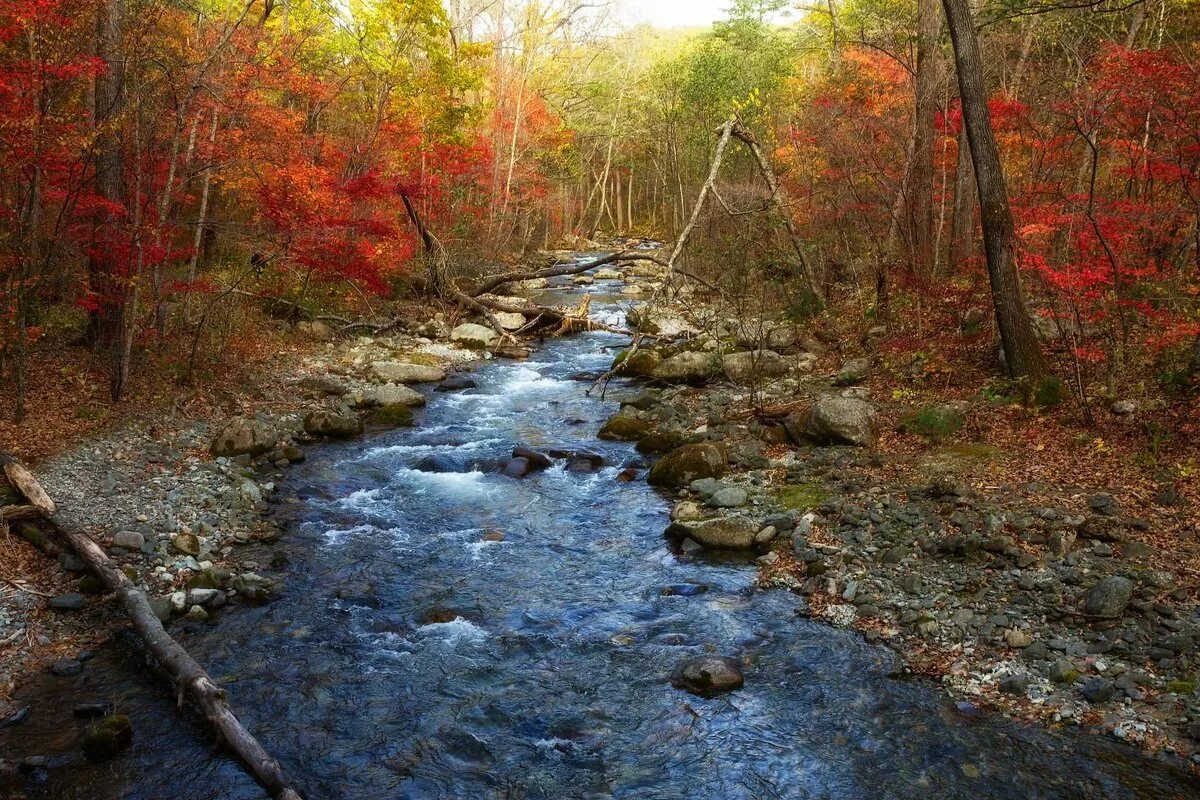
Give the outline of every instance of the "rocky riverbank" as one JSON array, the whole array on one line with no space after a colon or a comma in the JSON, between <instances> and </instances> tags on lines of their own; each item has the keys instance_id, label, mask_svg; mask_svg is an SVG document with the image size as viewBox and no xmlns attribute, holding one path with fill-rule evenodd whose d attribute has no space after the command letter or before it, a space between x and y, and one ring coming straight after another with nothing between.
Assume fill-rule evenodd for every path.
<instances>
[{"instance_id":1,"label":"rocky riverbank","mask_svg":"<svg viewBox=\"0 0 1200 800\"><path fill-rule=\"evenodd\" d=\"M1197 589L1200 538L1194 527L1196 500L1180 483L1161 477L1147 481L1130 468L1128 485L1095 485L1105 475L1080 458L1071 473L1055 472L1061 455L1030 436L1020 448L978 421L988 415L1015 414L1031 434L1043 424L1033 411L1002 409L979 396L919 406L905 401L904 381L872 358L870 344L761 319L750 331L744 320L687 314L681 306L633 318L647 330L692 331L692 337L665 347L646 347L617 356L617 369L644 380L644 389L626 396L600 436L636 441L643 452L663 454L647 477L677 498L667 534L686 558L713 550L742 550L758 559L761 587L803 593L810 615L892 647L903 657L907 672L938 678L968 716L985 707L1054 724L1085 724L1134 744L1180 754L1200 766L1200 714Z\"/></svg>"}]
</instances>

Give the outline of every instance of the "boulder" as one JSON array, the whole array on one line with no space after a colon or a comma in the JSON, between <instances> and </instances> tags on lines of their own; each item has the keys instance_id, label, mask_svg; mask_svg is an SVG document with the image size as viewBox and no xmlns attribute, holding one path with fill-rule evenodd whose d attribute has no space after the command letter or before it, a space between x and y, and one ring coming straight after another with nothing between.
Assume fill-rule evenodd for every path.
<instances>
[{"instance_id":1,"label":"boulder","mask_svg":"<svg viewBox=\"0 0 1200 800\"><path fill-rule=\"evenodd\" d=\"M320 342L331 341L334 337L333 331L326 323L319 321L300 321L295 324L293 328L294 332L300 337Z\"/></svg>"},{"instance_id":2,"label":"boulder","mask_svg":"<svg viewBox=\"0 0 1200 800\"><path fill-rule=\"evenodd\" d=\"M420 364L402 361L378 361L371 364L370 371L373 378L380 382L405 384L414 383L437 382L442 381L445 377L445 371L439 366Z\"/></svg>"},{"instance_id":3,"label":"boulder","mask_svg":"<svg viewBox=\"0 0 1200 800\"><path fill-rule=\"evenodd\" d=\"M398 427L413 427L414 421L412 407L402 403L391 403L381 406L372 416L373 421L380 424Z\"/></svg>"},{"instance_id":4,"label":"boulder","mask_svg":"<svg viewBox=\"0 0 1200 800\"><path fill-rule=\"evenodd\" d=\"M710 697L740 688L744 685L744 677L740 664L736 659L724 656L705 655L687 659L676 666L670 676L670 682L676 688L701 696Z\"/></svg>"},{"instance_id":5,"label":"boulder","mask_svg":"<svg viewBox=\"0 0 1200 800\"><path fill-rule=\"evenodd\" d=\"M509 312L497 311L492 313L503 329L509 331L515 331L524 327L527 323L526 317L522 314L517 312Z\"/></svg>"},{"instance_id":6,"label":"boulder","mask_svg":"<svg viewBox=\"0 0 1200 800\"><path fill-rule=\"evenodd\" d=\"M1098 617L1111 618L1119 617L1124 611L1132 598L1134 585L1129 579L1121 576L1110 576L1100 580L1090 589L1085 599L1084 612L1089 615Z\"/></svg>"},{"instance_id":7,"label":"boulder","mask_svg":"<svg viewBox=\"0 0 1200 800\"><path fill-rule=\"evenodd\" d=\"M185 532L176 534L172 539L172 546L176 551L185 555L196 557L200 555L200 539L194 534Z\"/></svg>"},{"instance_id":8,"label":"boulder","mask_svg":"<svg viewBox=\"0 0 1200 800\"><path fill-rule=\"evenodd\" d=\"M220 429L212 441L210 451L214 456L234 457L242 455L259 456L273 449L278 442L279 436L274 426L267 422L247 417L236 417L226 422Z\"/></svg>"},{"instance_id":9,"label":"boulder","mask_svg":"<svg viewBox=\"0 0 1200 800\"><path fill-rule=\"evenodd\" d=\"M444 392L458 391L477 387L477 384L475 380L464 375L455 375L449 377L442 381L435 387L435 391Z\"/></svg>"},{"instance_id":10,"label":"boulder","mask_svg":"<svg viewBox=\"0 0 1200 800\"><path fill-rule=\"evenodd\" d=\"M770 350L758 350L726 354L722 360L723 371L729 380L738 383L749 383L757 379L768 377L777 377L786 373L787 365L779 354Z\"/></svg>"},{"instance_id":11,"label":"boulder","mask_svg":"<svg viewBox=\"0 0 1200 800\"><path fill-rule=\"evenodd\" d=\"M754 547L757 535L761 528L757 522L741 515L731 515L691 523L677 522L668 529L668 534L677 539L690 538L708 548L717 549L749 549Z\"/></svg>"},{"instance_id":12,"label":"boulder","mask_svg":"<svg viewBox=\"0 0 1200 800\"><path fill-rule=\"evenodd\" d=\"M529 464L530 470L534 471L548 469L553 463L549 456L539 451L523 446L515 446L512 451L512 458L524 458Z\"/></svg>"},{"instance_id":13,"label":"boulder","mask_svg":"<svg viewBox=\"0 0 1200 800\"><path fill-rule=\"evenodd\" d=\"M850 397L826 396L817 400L806 415L790 415L783 423L791 439L798 443L809 441L824 445L840 445L869 446L874 444L878 434L875 408L864 400Z\"/></svg>"},{"instance_id":14,"label":"boulder","mask_svg":"<svg viewBox=\"0 0 1200 800\"><path fill-rule=\"evenodd\" d=\"M608 268L601 268L594 271L593 276L595 280L602 281L606 281L621 280L623 277L621 273L614 269Z\"/></svg>"},{"instance_id":15,"label":"boulder","mask_svg":"<svg viewBox=\"0 0 1200 800\"><path fill-rule=\"evenodd\" d=\"M342 396L348 393L348 388L340 381L330 376L311 376L303 378L297 382L296 386L308 396L322 397L327 396Z\"/></svg>"},{"instance_id":16,"label":"boulder","mask_svg":"<svg viewBox=\"0 0 1200 800\"><path fill-rule=\"evenodd\" d=\"M626 406L619 411L605 422L597 435L602 439L624 441L640 441L653 432L653 425L648 421L639 417L632 407Z\"/></svg>"},{"instance_id":17,"label":"boulder","mask_svg":"<svg viewBox=\"0 0 1200 800\"><path fill-rule=\"evenodd\" d=\"M628 324L645 333L670 337L675 337L687 333L693 334L699 332L696 328L684 319L664 311L652 311L644 305L627 312L626 317Z\"/></svg>"},{"instance_id":18,"label":"boulder","mask_svg":"<svg viewBox=\"0 0 1200 800\"><path fill-rule=\"evenodd\" d=\"M307 413L303 421L304 430L311 435L342 439L355 437L363 432L363 426L359 416L352 414L339 414L331 411L320 410Z\"/></svg>"},{"instance_id":19,"label":"boulder","mask_svg":"<svg viewBox=\"0 0 1200 800\"><path fill-rule=\"evenodd\" d=\"M425 396L419 392L402 384L390 383L368 389L363 396L363 405L380 406L401 405L411 407L423 406L426 402Z\"/></svg>"},{"instance_id":20,"label":"boulder","mask_svg":"<svg viewBox=\"0 0 1200 800\"><path fill-rule=\"evenodd\" d=\"M502 472L505 476L515 478L522 478L529 474L531 470L531 465L529 460L523 457L514 457L507 462L503 467Z\"/></svg>"},{"instance_id":21,"label":"boulder","mask_svg":"<svg viewBox=\"0 0 1200 800\"><path fill-rule=\"evenodd\" d=\"M663 360L652 372L652 378L670 383L703 384L712 379L721 367L721 362L714 354L696 351L685 351Z\"/></svg>"},{"instance_id":22,"label":"boulder","mask_svg":"<svg viewBox=\"0 0 1200 800\"><path fill-rule=\"evenodd\" d=\"M696 479L708 477L715 478L721 477L725 471L727 457L723 448L710 442L683 445L673 450L657 462L650 470L647 479L651 485L666 487L684 487Z\"/></svg>"},{"instance_id":23,"label":"boulder","mask_svg":"<svg viewBox=\"0 0 1200 800\"><path fill-rule=\"evenodd\" d=\"M119 531L112 536L112 544L113 546L135 551L140 549L145 543L145 536L141 532L135 531Z\"/></svg>"},{"instance_id":24,"label":"boulder","mask_svg":"<svg viewBox=\"0 0 1200 800\"><path fill-rule=\"evenodd\" d=\"M498 335L492 328L473 323L462 323L451 331L450 338L452 342L471 349L484 350L492 346L498 340Z\"/></svg>"},{"instance_id":25,"label":"boulder","mask_svg":"<svg viewBox=\"0 0 1200 800\"><path fill-rule=\"evenodd\" d=\"M841 386L851 386L862 382L869 375L871 368L871 362L869 358L852 358L845 362L834 381L834 385Z\"/></svg>"},{"instance_id":26,"label":"boulder","mask_svg":"<svg viewBox=\"0 0 1200 800\"><path fill-rule=\"evenodd\" d=\"M655 371L662 362L662 358L659 353L651 349L640 348L630 356L628 350L621 352L614 361L614 370L623 375L647 378L653 377Z\"/></svg>"}]
</instances>

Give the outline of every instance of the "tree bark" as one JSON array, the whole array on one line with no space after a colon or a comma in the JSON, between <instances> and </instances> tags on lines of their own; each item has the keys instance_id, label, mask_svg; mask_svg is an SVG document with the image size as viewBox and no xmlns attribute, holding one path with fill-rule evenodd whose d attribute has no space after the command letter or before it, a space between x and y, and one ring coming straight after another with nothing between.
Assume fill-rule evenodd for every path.
<instances>
[{"instance_id":1,"label":"tree bark","mask_svg":"<svg viewBox=\"0 0 1200 800\"><path fill-rule=\"evenodd\" d=\"M174 680L181 694L187 693L216 730L224 744L244 763L256 780L280 800L300 800L301 796L284 774L280 765L242 725L233 712L225 693L183 647L167 634L145 596L68 514L59 510L32 473L11 455L0 451L0 464L9 482L25 496L31 506L52 523L75 553L120 601L135 628L161 666Z\"/></svg>"},{"instance_id":2,"label":"tree bark","mask_svg":"<svg viewBox=\"0 0 1200 800\"><path fill-rule=\"evenodd\" d=\"M1004 353L1005 368L1010 376L1038 381L1048 374L1048 367L1034 333L1025 303L1016 262L1016 245L1014 227L1002 165L988 110L980 48L971 13L966 0L943 0L954 51L964 118L978 186L984 242L994 311Z\"/></svg>"},{"instance_id":3,"label":"tree bark","mask_svg":"<svg viewBox=\"0 0 1200 800\"><path fill-rule=\"evenodd\" d=\"M974 248L974 233L977 216L976 212L978 195L975 183L974 169L964 120L957 135L958 154L956 168L950 251L950 264L952 270L960 270L971 256Z\"/></svg>"},{"instance_id":4,"label":"tree bark","mask_svg":"<svg viewBox=\"0 0 1200 800\"><path fill-rule=\"evenodd\" d=\"M934 192L934 157L935 127L941 69L938 48L938 40L941 29L941 18L937 11L937 0L918 0L918 30L915 81L915 112L911 168L907 169L906 204L906 224L913 268L917 274L929 276L934 272L936 257L933 244Z\"/></svg>"}]
</instances>

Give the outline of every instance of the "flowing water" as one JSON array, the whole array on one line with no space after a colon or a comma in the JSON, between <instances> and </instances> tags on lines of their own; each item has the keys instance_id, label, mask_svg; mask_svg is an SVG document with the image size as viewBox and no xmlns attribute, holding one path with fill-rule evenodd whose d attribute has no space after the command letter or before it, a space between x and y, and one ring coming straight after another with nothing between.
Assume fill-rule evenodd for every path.
<instances>
[{"instance_id":1,"label":"flowing water","mask_svg":"<svg viewBox=\"0 0 1200 800\"><path fill-rule=\"evenodd\" d=\"M477 369L474 390L432 394L416 428L375 433L357 441L318 448L284 482L282 507L285 596L272 604L222 614L214 624L185 626L179 637L230 691L241 718L313 798L703 798L1196 798L1200 786L1178 765L1142 756L1110 740L962 713L929 682L893 679L889 652L799 615L803 599L785 591L755 591L752 559L685 560L663 541L669 502L641 481L617 481L621 468L641 461L629 444L597 441L595 432L617 403L585 394L591 384L570 376L606 368L622 338L595 332L548 342L526 362L494 362ZM24 790L35 797L258 800L263 792L214 745L201 723L176 714L160 681L145 672L130 648L116 644L89 663L83 688L63 691L64 679L43 679L24 691L36 710L24 724L0 733L6 755L50 755L48 769L32 771ZM137 731L132 751L111 763L89 764L75 754L82 724L70 718L74 701L115 695ZM672 689L665 677L680 659L705 652L734 655L746 663L746 688L713 700ZM603 454L606 465L595 471L570 471L563 462L520 480L503 477L497 469L515 445ZM617 298L596 296L592 312L619 322ZM550 300L577 303L579 289L552 290Z\"/></svg>"}]
</instances>

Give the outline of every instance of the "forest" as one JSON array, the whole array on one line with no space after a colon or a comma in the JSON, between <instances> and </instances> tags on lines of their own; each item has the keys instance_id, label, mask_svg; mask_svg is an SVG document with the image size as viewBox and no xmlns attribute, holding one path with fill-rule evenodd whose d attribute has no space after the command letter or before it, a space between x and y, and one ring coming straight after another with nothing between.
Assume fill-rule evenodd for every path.
<instances>
[{"instance_id":1,"label":"forest","mask_svg":"<svg viewBox=\"0 0 1200 800\"><path fill-rule=\"evenodd\" d=\"M1200 1L1186 0L733 0L711 16L699 4L572 0L0 0L0 541L0 742L27 734L15 757L0 756L0 791L23 797L157 796L153 738L204 796L367 797L705 796L715 798L925 796L1187 797L1200 783ZM181 719L122 664L118 630L129 624L192 713ZM393 731L375 673L402 682L412 726ZM639 658L665 674L696 706L638 682ZM542 675L492 706L467 704L513 675ZM929 726L885 745L875 732L915 716ZM362 705L358 729L342 730L341 710ZM829 696L804 696L797 676L810 676ZM747 720L736 735L719 695ZM745 555L736 590L727 555ZM227 755L204 754L213 727ZM246 677L279 671L279 687Z\"/></svg>"}]
</instances>

